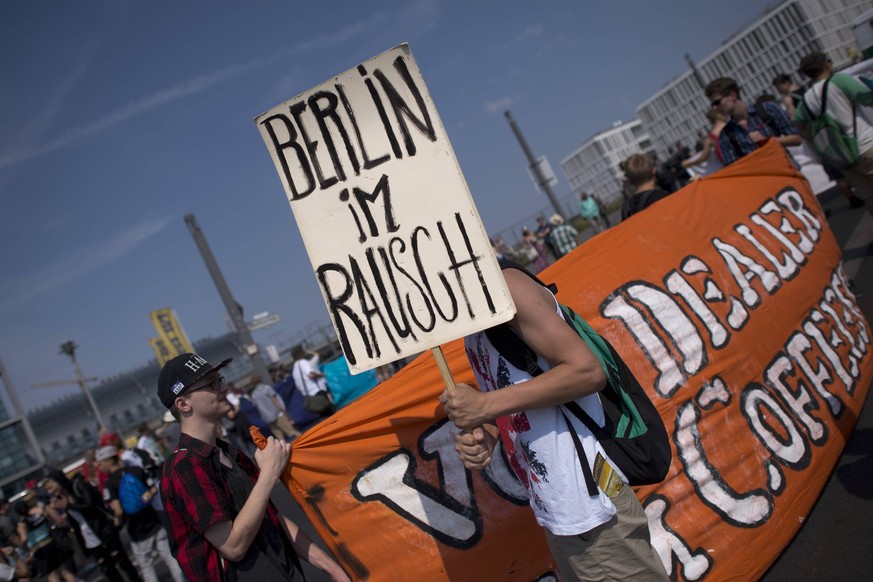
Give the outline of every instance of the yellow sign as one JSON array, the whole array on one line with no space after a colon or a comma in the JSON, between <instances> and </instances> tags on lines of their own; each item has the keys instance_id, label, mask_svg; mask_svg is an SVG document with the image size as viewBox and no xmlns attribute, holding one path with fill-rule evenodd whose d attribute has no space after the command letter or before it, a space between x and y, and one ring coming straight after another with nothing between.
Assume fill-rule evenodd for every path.
<instances>
[{"instance_id":1,"label":"yellow sign","mask_svg":"<svg viewBox=\"0 0 873 582\"><path fill-rule=\"evenodd\" d=\"M155 353L158 364L161 367L172 358L172 357L165 341L161 337L149 338L149 343L154 351Z\"/></svg>"},{"instance_id":2,"label":"yellow sign","mask_svg":"<svg viewBox=\"0 0 873 582\"><path fill-rule=\"evenodd\" d=\"M177 319L172 308L164 308L150 312L150 318L152 323L159 335L158 339L162 340L170 359L184 353L192 353L193 349L181 325ZM156 343L150 342L154 349ZM158 358L160 361L161 357L159 354Z\"/></svg>"}]
</instances>

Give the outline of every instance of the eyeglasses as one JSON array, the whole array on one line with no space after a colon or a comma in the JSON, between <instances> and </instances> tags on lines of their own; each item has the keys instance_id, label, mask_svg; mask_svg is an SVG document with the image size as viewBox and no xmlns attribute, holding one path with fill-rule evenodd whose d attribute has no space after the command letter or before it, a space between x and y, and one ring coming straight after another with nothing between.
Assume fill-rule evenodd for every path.
<instances>
[{"instance_id":1,"label":"eyeglasses","mask_svg":"<svg viewBox=\"0 0 873 582\"><path fill-rule=\"evenodd\" d=\"M723 98L717 98L719 99L712 100L710 103L712 108L720 107L719 106Z\"/></svg>"},{"instance_id":2,"label":"eyeglasses","mask_svg":"<svg viewBox=\"0 0 873 582\"><path fill-rule=\"evenodd\" d=\"M218 392L224 385L225 378L220 375L219 376L207 384L195 389L190 391L191 393L198 391L207 389L213 392Z\"/></svg>"}]
</instances>

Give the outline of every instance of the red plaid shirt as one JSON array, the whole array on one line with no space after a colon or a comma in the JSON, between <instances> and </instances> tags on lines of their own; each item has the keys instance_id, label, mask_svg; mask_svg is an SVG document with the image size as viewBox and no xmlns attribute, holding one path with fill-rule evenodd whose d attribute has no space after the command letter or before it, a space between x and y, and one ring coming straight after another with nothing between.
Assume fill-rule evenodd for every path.
<instances>
[{"instance_id":1,"label":"red plaid shirt","mask_svg":"<svg viewBox=\"0 0 873 582\"><path fill-rule=\"evenodd\" d=\"M224 579L220 553L204 536L205 531L214 524L223 521L234 521L236 514L233 509L230 491L221 473L219 448L229 455L229 445L217 440L217 446L212 446L182 432L176 451L165 461L160 489L168 523L168 536L172 552L187 578L192 581L215 581ZM257 480L259 472L253 461L236 450L236 462L250 477L253 483ZM277 511L269 502L265 513L273 525L281 531Z\"/></svg>"}]
</instances>

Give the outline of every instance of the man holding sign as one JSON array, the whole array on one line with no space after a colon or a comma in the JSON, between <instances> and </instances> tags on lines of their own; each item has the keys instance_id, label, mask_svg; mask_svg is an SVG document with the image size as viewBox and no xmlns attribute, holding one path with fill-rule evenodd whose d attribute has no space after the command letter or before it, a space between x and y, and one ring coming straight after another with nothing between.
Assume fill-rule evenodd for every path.
<instances>
[{"instance_id":1,"label":"man holding sign","mask_svg":"<svg viewBox=\"0 0 873 582\"><path fill-rule=\"evenodd\" d=\"M527 488L531 507L539 524L545 528L547 540L565 580L667 580L665 569L650 543L647 517L631 487L616 478L606 492L599 488L596 495L589 495L569 426L570 422L588 459L607 458L606 470L619 471L609 466L608 456L592 433L573 415L563 415L559 405L573 400L602 427L605 418L598 394L606 385L606 378L598 360L583 340L565 323L554 294L526 274L516 269L505 269L504 275L518 312L508 325L536 354L542 374L535 376L512 365L500 354L483 331L465 338L466 351L481 391L463 383L445 391L440 398L450 419L464 431L457 436L457 450L467 469L484 469L491 463L492 451L501 435L514 473Z\"/></svg>"}]
</instances>

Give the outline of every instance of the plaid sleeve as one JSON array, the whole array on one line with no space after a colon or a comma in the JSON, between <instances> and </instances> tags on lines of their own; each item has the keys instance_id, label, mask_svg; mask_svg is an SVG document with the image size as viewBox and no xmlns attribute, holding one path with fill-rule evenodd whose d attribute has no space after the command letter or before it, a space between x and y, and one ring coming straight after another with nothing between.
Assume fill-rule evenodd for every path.
<instances>
[{"instance_id":1,"label":"plaid sleeve","mask_svg":"<svg viewBox=\"0 0 873 582\"><path fill-rule=\"evenodd\" d=\"M198 455L187 454L176 456L173 460L173 470L167 484L170 504L173 510L197 532L203 534L210 526L221 521L233 520L231 500L224 483L210 465L210 460Z\"/></svg>"},{"instance_id":2,"label":"plaid sleeve","mask_svg":"<svg viewBox=\"0 0 873 582\"><path fill-rule=\"evenodd\" d=\"M792 135L796 135L798 131L797 127L793 124L784 110L775 103L765 102L758 105L765 109L768 115L770 128L777 136Z\"/></svg>"}]
</instances>

